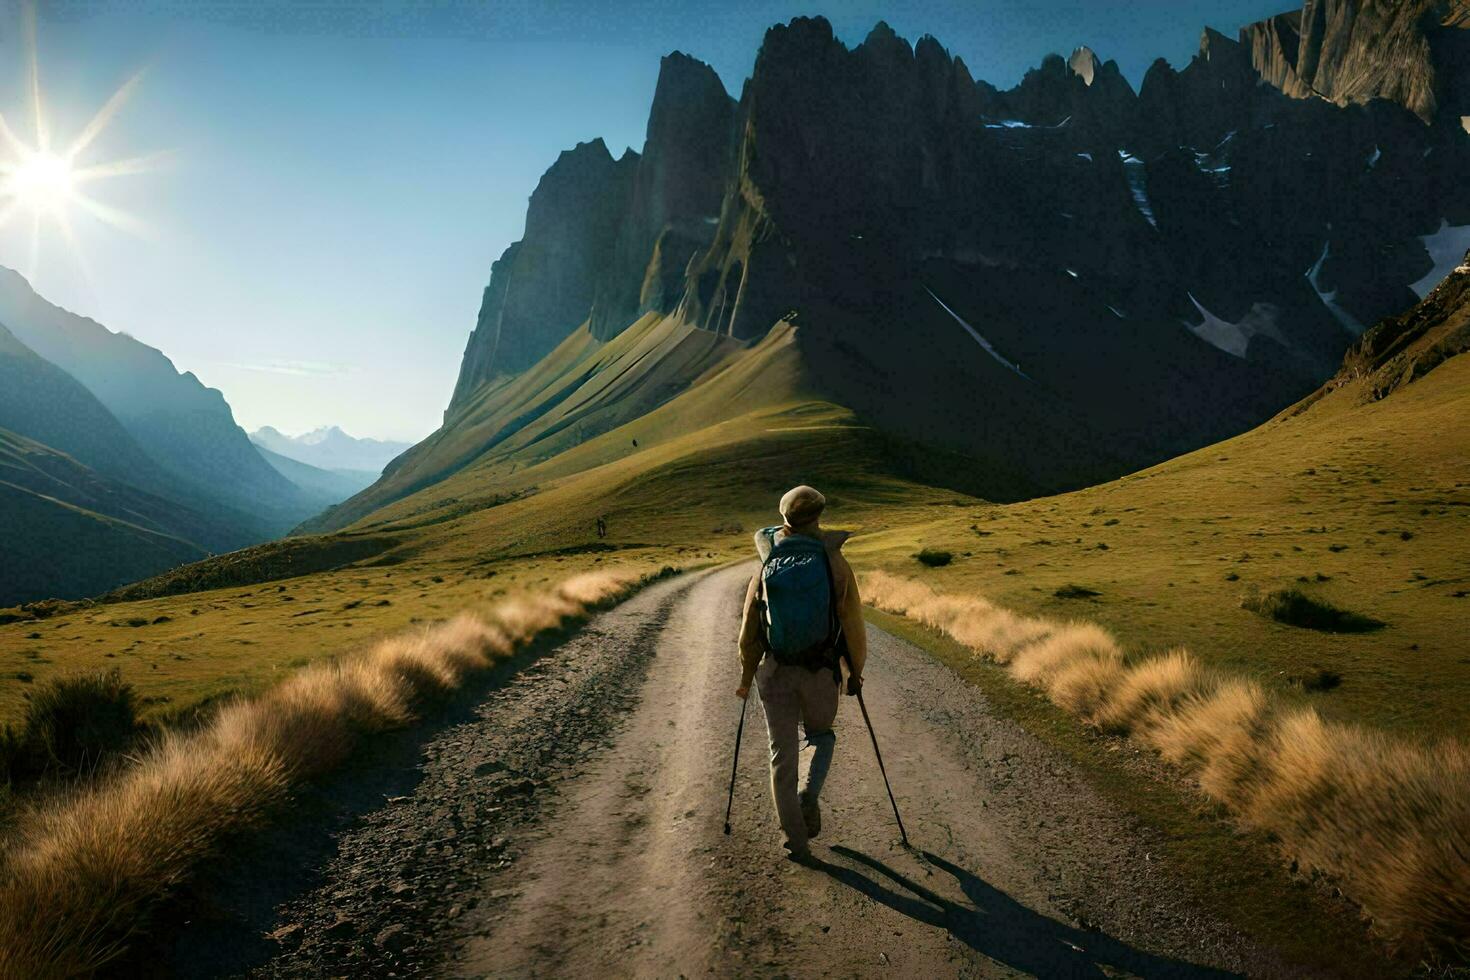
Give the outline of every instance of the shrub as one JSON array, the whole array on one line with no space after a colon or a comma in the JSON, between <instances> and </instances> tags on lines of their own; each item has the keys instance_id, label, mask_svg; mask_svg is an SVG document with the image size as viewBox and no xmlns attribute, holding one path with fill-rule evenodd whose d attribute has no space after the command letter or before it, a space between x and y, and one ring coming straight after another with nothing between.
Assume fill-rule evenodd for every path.
<instances>
[{"instance_id":1,"label":"shrub","mask_svg":"<svg viewBox=\"0 0 1470 980\"><path fill-rule=\"evenodd\" d=\"M1283 624L1332 633L1354 633L1369 632L1382 628L1386 623L1373 618L1342 609L1324 601L1309 596L1297 589L1276 590L1263 595L1248 595L1241 603L1243 608Z\"/></svg>"},{"instance_id":2,"label":"shrub","mask_svg":"<svg viewBox=\"0 0 1470 980\"><path fill-rule=\"evenodd\" d=\"M1459 962L1470 952L1470 748L1455 740L1423 746L1322 719L1313 709L1293 710L1269 696L1259 683L1210 671L1182 648L1136 661L1127 659L1107 632L1088 623L1060 623L1019 616L979 597L945 595L923 584L878 572L864 577L864 595L880 608L943 630L959 642L1004 666L1013 678L1043 690L1053 702L1095 727L1135 738L1192 775L1205 795L1225 805L1243 825L1272 835L1291 858L1307 870L1328 873L1360 905L1382 935L1408 953ZM1334 671L1315 668L1295 681L1308 690L1329 690L1342 681ZM1343 618L1366 619L1308 599L1310 613L1341 627ZM1264 610L1301 606L1273 595L1253 602Z\"/></svg>"},{"instance_id":3,"label":"shrub","mask_svg":"<svg viewBox=\"0 0 1470 980\"><path fill-rule=\"evenodd\" d=\"M10 847L0 856L0 977L93 976L114 961L148 924L149 918L229 836L262 824L294 785L339 765L364 735L412 722L416 708L461 684L466 674L489 667L536 638L625 593L632 582L625 576L593 573L575 576L549 590L503 600L487 621L467 613L434 627L386 637L355 658L311 664L257 698L231 701L191 731L168 731L130 763L25 812L8 831ZM114 672L59 684L48 708L28 714L26 732L0 740L0 752L49 725L59 749L99 743L132 706L132 694ZM85 705L98 711L97 719L78 720L76 710Z\"/></svg>"},{"instance_id":4,"label":"shrub","mask_svg":"<svg viewBox=\"0 0 1470 980\"><path fill-rule=\"evenodd\" d=\"M929 567L942 567L950 564L953 558L952 552L928 548L924 548L914 556L919 562Z\"/></svg>"},{"instance_id":5,"label":"shrub","mask_svg":"<svg viewBox=\"0 0 1470 980\"><path fill-rule=\"evenodd\" d=\"M1101 592L1076 584L1068 584L1055 590L1054 597L1068 599L1084 599L1098 596Z\"/></svg>"},{"instance_id":6,"label":"shrub","mask_svg":"<svg viewBox=\"0 0 1470 980\"><path fill-rule=\"evenodd\" d=\"M7 726L0 747L0 760L10 781L21 783L31 782L52 776L71 776L93 770L107 758L129 750L140 731L133 688L123 681L119 669L60 676L42 684L28 703L20 732L14 732Z\"/></svg>"}]
</instances>

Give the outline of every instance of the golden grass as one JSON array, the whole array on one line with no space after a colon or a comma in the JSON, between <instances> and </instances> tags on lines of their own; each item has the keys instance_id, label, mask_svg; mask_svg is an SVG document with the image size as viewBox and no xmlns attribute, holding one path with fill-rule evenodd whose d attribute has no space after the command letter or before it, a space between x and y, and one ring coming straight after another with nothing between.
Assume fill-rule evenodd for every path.
<instances>
[{"instance_id":1,"label":"golden grass","mask_svg":"<svg viewBox=\"0 0 1470 980\"><path fill-rule=\"evenodd\" d=\"M117 957L148 927L151 914L226 837L260 824L295 784L336 767L364 735L410 723L416 705L460 685L468 673L488 667L538 636L627 591L637 580L625 574L591 573L574 576L547 591L506 599L484 619L466 614L436 626L384 639L357 658L308 666L258 698L235 700L194 733L170 733L107 780L32 809L21 817L0 867L0 976L37 978L91 974Z\"/></svg>"},{"instance_id":2,"label":"golden grass","mask_svg":"<svg viewBox=\"0 0 1470 980\"><path fill-rule=\"evenodd\" d=\"M1093 726L1135 738L1191 773L1204 793L1229 809L1245 826L1271 834L1300 866L1329 875L1359 904L1384 936L1407 951L1464 957L1470 950L1470 748L1452 740L1427 747L1393 739L1350 724L1326 721L1312 709L1291 707L1267 694L1258 684L1204 667L1184 648L1132 661L1106 630L1086 622L1061 623L1018 615L980 598L939 594L927 586L881 571L864 576L864 597L876 607L941 630L983 656L1005 666L1012 678L1043 690L1053 702Z\"/></svg>"}]
</instances>

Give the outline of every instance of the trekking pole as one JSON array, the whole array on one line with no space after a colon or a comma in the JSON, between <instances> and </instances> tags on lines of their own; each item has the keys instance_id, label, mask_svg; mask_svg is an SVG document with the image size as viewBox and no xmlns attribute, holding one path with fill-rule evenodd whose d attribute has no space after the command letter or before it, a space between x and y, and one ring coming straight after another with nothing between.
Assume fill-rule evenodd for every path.
<instances>
[{"instance_id":1,"label":"trekking pole","mask_svg":"<svg viewBox=\"0 0 1470 980\"><path fill-rule=\"evenodd\" d=\"M859 687L856 696L866 725L868 729L878 763L900 831L902 842L905 847L910 847L898 808L885 769L872 723L865 704L861 687Z\"/></svg>"},{"instance_id":2,"label":"trekking pole","mask_svg":"<svg viewBox=\"0 0 1470 980\"><path fill-rule=\"evenodd\" d=\"M734 759L729 789L729 794L724 825L724 835L731 835L730 817L733 806L733 800L741 741L743 737L743 726L749 698L747 692L747 697L743 699L734 752Z\"/></svg>"}]
</instances>

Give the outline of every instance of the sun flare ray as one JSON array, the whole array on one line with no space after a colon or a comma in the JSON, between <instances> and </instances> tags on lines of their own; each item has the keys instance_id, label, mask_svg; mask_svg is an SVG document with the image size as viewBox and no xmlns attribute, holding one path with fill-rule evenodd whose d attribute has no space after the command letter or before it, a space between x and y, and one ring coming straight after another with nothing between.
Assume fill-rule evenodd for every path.
<instances>
[{"instance_id":1,"label":"sun flare ray","mask_svg":"<svg viewBox=\"0 0 1470 980\"><path fill-rule=\"evenodd\" d=\"M156 153L121 159L84 167L72 169L72 181L77 184L112 177L148 173L158 170L168 163L174 155L170 150Z\"/></svg>"},{"instance_id":2,"label":"sun flare ray","mask_svg":"<svg viewBox=\"0 0 1470 980\"><path fill-rule=\"evenodd\" d=\"M65 156L69 159L74 159L96 139L126 102L129 97L146 72L146 69L140 69L119 87L86 125L67 150Z\"/></svg>"},{"instance_id":3,"label":"sun flare ray","mask_svg":"<svg viewBox=\"0 0 1470 980\"><path fill-rule=\"evenodd\" d=\"M34 4L27 4L24 9L23 18L23 27L29 59L29 91L32 110L34 131L37 147L42 153L49 150L50 136L44 112L39 70L39 57L36 34L36 12Z\"/></svg>"},{"instance_id":4,"label":"sun flare ray","mask_svg":"<svg viewBox=\"0 0 1470 980\"><path fill-rule=\"evenodd\" d=\"M73 256L84 277L90 278L73 220L74 212L84 212L106 225L151 240L154 229L134 215L82 193L79 187L97 180L154 171L172 155L167 152L100 161L82 161L130 99L147 70L141 68L118 86L69 143L57 142L65 151L52 150L53 136L41 81L35 2L25 2L21 11L21 30L26 56L25 95L32 118L30 139L21 136L6 118L0 115L0 229L7 225L18 213L31 214L28 245L29 269L33 276L40 261L42 227L55 228L66 251Z\"/></svg>"},{"instance_id":5,"label":"sun flare ray","mask_svg":"<svg viewBox=\"0 0 1470 980\"><path fill-rule=\"evenodd\" d=\"M154 229L143 220L124 210L103 203L82 193L73 191L72 200L80 207L99 220L117 229L151 241L155 236Z\"/></svg>"},{"instance_id":6,"label":"sun flare ray","mask_svg":"<svg viewBox=\"0 0 1470 980\"><path fill-rule=\"evenodd\" d=\"M5 148L17 156L29 152L29 148L15 133L4 116L0 113L0 141L3 141Z\"/></svg>"}]
</instances>

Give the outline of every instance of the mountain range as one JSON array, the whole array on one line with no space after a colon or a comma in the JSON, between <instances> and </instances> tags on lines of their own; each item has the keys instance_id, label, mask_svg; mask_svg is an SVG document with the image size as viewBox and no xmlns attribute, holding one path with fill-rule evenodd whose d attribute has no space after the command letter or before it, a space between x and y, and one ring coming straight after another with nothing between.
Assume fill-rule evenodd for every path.
<instances>
[{"instance_id":1,"label":"mountain range","mask_svg":"<svg viewBox=\"0 0 1470 980\"><path fill-rule=\"evenodd\" d=\"M35 472L61 473L60 454L88 470L65 503L143 528L208 552L285 532L415 528L537 497L558 503L558 527L585 524L587 508L644 505L650 493L745 476L747 493L812 473L837 486L852 467L1007 502L1107 481L1252 428L1324 384L1368 326L1406 311L1459 264L1470 245L1468 9L1464 0L1413 0L1397 11L1363 0L1310 0L1302 9L1244 27L1234 39L1207 28L1189 65L1153 64L1136 92L1116 66L1085 47L1046 58L1008 91L986 83L932 36L911 44L882 23L851 48L819 17L771 27L737 99L709 66L677 51L662 61L642 151L614 155L595 137L561 153L530 196L524 235L494 261L441 428L413 448L353 439L333 426L293 439L267 427L246 438L221 397L144 345L44 303L15 274L0 274L0 317L28 377L57 391L7 408L8 451ZM102 421L63 431L23 407L55 403ZM113 479L145 497L97 493L97 481ZM154 500L178 505L161 520Z\"/></svg>"},{"instance_id":2,"label":"mountain range","mask_svg":"<svg viewBox=\"0 0 1470 980\"><path fill-rule=\"evenodd\" d=\"M297 436L287 436L269 425L250 433L250 438L256 445L283 456L321 469L344 472L355 479L362 475L368 477L363 485L370 483L394 458L412 446L407 443L352 437L337 426L323 426Z\"/></svg>"},{"instance_id":3,"label":"mountain range","mask_svg":"<svg viewBox=\"0 0 1470 980\"><path fill-rule=\"evenodd\" d=\"M18 273L0 267L0 514L6 531L0 537L0 605L49 597L72 598L94 594L184 562L274 538L373 481L373 473L337 474L288 459L271 458L248 440L221 393L178 371L160 351L44 301Z\"/></svg>"},{"instance_id":4,"label":"mountain range","mask_svg":"<svg viewBox=\"0 0 1470 980\"><path fill-rule=\"evenodd\" d=\"M679 52L663 59L642 151L614 156L599 138L563 151L531 194L524 235L495 261L441 429L390 465L379 482L306 528L340 528L468 470L500 494L584 443L595 459L646 451L693 430L803 399L839 407L884 441L905 471L999 501L1058 492L1115 477L1244 431L1320 386L1365 327L1410 307L1461 261L1470 239L1470 136L1464 124L1470 75L1466 3L1419 0L1391 8L1362 0L1311 0L1302 9L1243 28L1235 39L1206 28L1197 55L1180 70L1158 60L1135 92L1116 65L1085 48L1046 58L1009 91L975 80L968 65L928 35L912 45L880 22L859 46L847 48L822 18L799 18L769 29L738 100L707 65ZM612 443L610 432L659 415L648 433Z\"/></svg>"}]
</instances>

